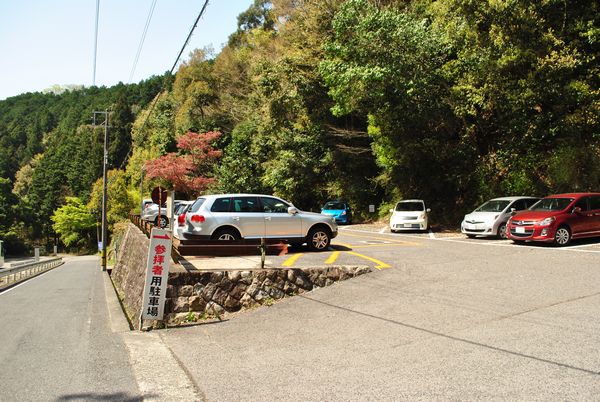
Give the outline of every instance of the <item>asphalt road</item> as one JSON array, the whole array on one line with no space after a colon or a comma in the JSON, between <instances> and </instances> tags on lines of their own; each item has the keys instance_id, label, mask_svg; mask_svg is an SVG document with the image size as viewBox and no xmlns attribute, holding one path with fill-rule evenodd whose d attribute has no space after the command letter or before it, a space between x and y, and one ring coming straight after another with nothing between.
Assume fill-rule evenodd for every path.
<instances>
[{"instance_id":1,"label":"asphalt road","mask_svg":"<svg viewBox=\"0 0 600 402\"><path fill-rule=\"evenodd\" d=\"M131 369L128 352L122 339L111 332L103 279L97 257L80 257L70 259L62 266L23 283L0 294L0 401L47 401L98 400L142 401L142 397Z\"/></svg>"},{"instance_id":2,"label":"asphalt road","mask_svg":"<svg viewBox=\"0 0 600 402\"><path fill-rule=\"evenodd\" d=\"M452 235L434 239L428 234L387 234L350 227L343 229L329 252L309 253L302 248L286 256L270 258L276 263L298 266L331 263L367 264L376 268L372 273L241 314L221 323L162 331L160 336L185 368L205 398L210 401L249 400L476 400L485 399L518 400L597 400L600 393L600 249L597 242L578 243L569 249L534 246L514 246L508 242L481 239L473 241Z\"/></svg>"}]
</instances>

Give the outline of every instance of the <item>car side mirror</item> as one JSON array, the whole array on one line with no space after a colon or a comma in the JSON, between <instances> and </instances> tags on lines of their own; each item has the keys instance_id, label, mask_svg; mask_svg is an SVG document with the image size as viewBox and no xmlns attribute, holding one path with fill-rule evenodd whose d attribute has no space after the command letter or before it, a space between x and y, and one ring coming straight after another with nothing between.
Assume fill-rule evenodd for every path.
<instances>
[{"instance_id":1,"label":"car side mirror","mask_svg":"<svg viewBox=\"0 0 600 402\"><path fill-rule=\"evenodd\" d=\"M511 216L512 216L516 215L517 211L516 212L516 208L512 207L514 208L510 208L510 212Z\"/></svg>"},{"instance_id":2,"label":"car side mirror","mask_svg":"<svg viewBox=\"0 0 600 402\"><path fill-rule=\"evenodd\" d=\"M294 215L298 214L298 209L295 207L288 207L288 214Z\"/></svg>"},{"instance_id":3,"label":"car side mirror","mask_svg":"<svg viewBox=\"0 0 600 402\"><path fill-rule=\"evenodd\" d=\"M392 213L394 212L394 209L389 209L389 212Z\"/></svg>"},{"instance_id":4,"label":"car side mirror","mask_svg":"<svg viewBox=\"0 0 600 402\"><path fill-rule=\"evenodd\" d=\"M582 213L582 209L579 207L574 207L572 211L572 213L576 214L580 214Z\"/></svg>"},{"instance_id":5,"label":"car side mirror","mask_svg":"<svg viewBox=\"0 0 600 402\"><path fill-rule=\"evenodd\" d=\"M429 212L427 213L431 212L431 209L429 208L427 208L426 211L427 212Z\"/></svg>"}]
</instances>

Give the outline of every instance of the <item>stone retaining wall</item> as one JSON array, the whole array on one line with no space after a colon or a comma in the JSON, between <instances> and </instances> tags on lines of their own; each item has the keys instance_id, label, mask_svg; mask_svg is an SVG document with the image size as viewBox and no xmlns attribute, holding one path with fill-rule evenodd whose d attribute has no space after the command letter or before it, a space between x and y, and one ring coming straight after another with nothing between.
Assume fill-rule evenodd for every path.
<instances>
[{"instance_id":1,"label":"stone retaining wall","mask_svg":"<svg viewBox=\"0 0 600 402\"><path fill-rule=\"evenodd\" d=\"M193 320L191 313L198 313L195 318L219 316L227 312L233 312L266 304L270 304L274 301L285 297L303 293L321 287L328 286L338 281L345 280L369 272L370 268L366 266L329 266L298 269L265 269L237 271L200 272L176 273L169 276L169 284L167 292L167 302L165 311L169 312L168 321L172 323Z\"/></svg>"},{"instance_id":2,"label":"stone retaining wall","mask_svg":"<svg viewBox=\"0 0 600 402\"><path fill-rule=\"evenodd\" d=\"M167 299L165 307L166 322L171 325L214 317L262 305L270 305L276 300L330 285L338 281L345 280L372 271L368 266L332 266L297 269L284 268L247 270L228 270L225 266L223 271L187 271L180 265L171 263L167 291ZM137 328L141 309L149 240L136 226L130 224L121 242L119 257L112 271L111 276L131 323Z\"/></svg>"}]
</instances>

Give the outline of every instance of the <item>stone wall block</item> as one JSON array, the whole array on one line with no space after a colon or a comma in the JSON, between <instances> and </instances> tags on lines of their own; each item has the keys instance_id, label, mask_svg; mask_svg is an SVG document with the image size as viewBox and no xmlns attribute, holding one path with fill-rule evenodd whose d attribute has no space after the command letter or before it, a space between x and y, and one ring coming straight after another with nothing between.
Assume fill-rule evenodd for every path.
<instances>
[{"instance_id":1,"label":"stone wall block","mask_svg":"<svg viewBox=\"0 0 600 402\"><path fill-rule=\"evenodd\" d=\"M228 293L219 288L217 288L214 293L212 299L214 302L222 306L224 305L226 300L228 296Z\"/></svg>"},{"instance_id":2,"label":"stone wall block","mask_svg":"<svg viewBox=\"0 0 600 402\"><path fill-rule=\"evenodd\" d=\"M235 283L230 280L227 275L224 275L218 287L225 292L228 292L232 290L235 285Z\"/></svg>"},{"instance_id":3,"label":"stone wall block","mask_svg":"<svg viewBox=\"0 0 600 402\"><path fill-rule=\"evenodd\" d=\"M296 273L294 269L290 269L290 270L283 271L286 272L287 280L290 282L295 282L296 278Z\"/></svg>"},{"instance_id":4,"label":"stone wall block","mask_svg":"<svg viewBox=\"0 0 600 402\"><path fill-rule=\"evenodd\" d=\"M217 288L217 286L213 283L208 283L204 288L201 295L204 300L208 302L212 300L214 294Z\"/></svg>"},{"instance_id":5,"label":"stone wall block","mask_svg":"<svg viewBox=\"0 0 600 402\"><path fill-rule=\"evenodd\" d=\"M190 307L189 298L187 297L177 297L179 298L171 299L174 303L173 307L171 311L175 313L179 313L186 312L190 311Z\"/></svg>"},{"instance_id":6,"label":"stone wall block","mask_svg":"<svg viewBox=\"0 0 600 402\"><path fill-rule=\"evenodd\" d=\"M190 311L199 312L203 312L205 309L207 303L206 302L202 297L198 296L192 296L188 298L189 302L189 307Z\"/></svg>"},{"instance_id":7,"label":"stone wall block","mask_svg":"<svg viewBox=\"0 0 600 402\"><path fill-rule=\"evenodd\" d=\"M259 289L258 291L253 297L255 301L260 302L265 299L268 295L269 294L265 293L262 289Z\"/></svg>"},{"instance_id":8,"label":"stone wall block","mask_svg":"<svg viewBox=\"0 0 600 402\"><path fill-rule=\"evenodd\" d=\"M224 308L229 312L233 312L237 311L241 309L241 304L239 300L229 296L226 300L224 304Z\"/></svg>"},{"instance_id":9,"label":"stone wall block","mask_svg":"<svg viewBox=\"0 0 600 402\"><path fill-rule=\"evenodd\" d=\"M227 274L228 279L232 282L238 282L241 278L241 272L239 271L229 271Z\"/></svg>"},{"instance_id":10,"label":"stone wall block","mask_svg":"<svg viewBox=\"0 0 600 402\"><path fill-rule=\"evenodd\" d=\"M290 282L286 282L283 287L283 291L287 294L290 295L296 293L298 290L298 288L294 283Z\"/></svg>"},{"instance_id":11,"label":"stone wall block","mask_svg":"<svg viewBox=\"0 0 600 402\"><path fill-rule=\"evenodd\" d=\"M296 278L295 285L296 285L306 290L312 290L313 286L312 281L306 276L302 273L303 274L298 274Z\"/></svg>"},{"instance_id":12,"label":"stone wall block","mask_svg":"<svg viewBox=\"0 0 600 402\"><path fill-rule=\"evenodd\" d=\"M255 275L255 279L262 283L266 278L267 280L267 271L263 270L261 270Z\"/></svg>"},{"instance_id":13,"label":"stone wall block","mask_svg":"<svg viewBox=\"0 0 600 402\"><path fill-rule=\"evenodd\" d=\"M247 288L247 285L246 285L242 283L238 283L230 292L230 296L233 297L238 300L244 295Z\"/></svg>"},{"instance_id":14,"label":"stone wall block","mask_svg":"<svg viewBox=\"0 0 600 402\"><path fill-rule=\"evenodd\" d=\"M333 268L328 269L326 273L326 277L331 280L336 281L341 277L341 270L338 268L337 267L333 267Z\"/></svg>"},{"instance_id":15,"label":"stone wall block","mask_svg":"<svg viewBox=\"0 0 600 402\"><path fill-rule=\"evenodd\" d=\"M221 271L217 272L215 272L211 273L210 277L210 281L213 283L220 283L224 276L225 276L225 272Z\"/></svg>"},{"instance_id":16,"label":"stone wall block","mask_svg":"<svg viewBox=\"0 0 600 402\"><path fill-rule=\"evenodd\" d=\"M252 306L256 304L254 300L249 294L245 293L241 298L240 300L240 304L244 307L247 308Z\"/></svg>"},{"instance_id":17,"label":"stone wall block","mask_svg":"<svg viewBox=\"0 0 600 402\"><path fill-rule=\"evenodd\" d=\"M216 303L211 301L206 305L205 312L210 315L220 315L224 313L225 311L222 306Z\"/></svg>"},{"instance_id":18,"label":"stone wall block","mask_svg":"<svg viewBox=\"0 0 600 402\"><path fill-rule=\"evenodd\" d=\"M201 283L196 283L193 287L193 294L196 295L200 296L202 293L205 287L206 286Z\"/></svg>"},{"instance_id":19,"label":"stone wall block","mask_svg":"<svg viewBox=\"0 0 600 402\"><path fill-rule=\"evenodd\" d=\"M246 289L246 293L247 293L252 297L254 297L258 291L260 287L260 284L257 278L255 278L252 282L250 286Z\"/></svg>"},{"instance_id":20,"label":"stone wall block","mask_svg":"<svg viewBox=\"0 0 600 402\"><path fill-rule=\"evenodd\" d=\"M175 297L176 295L176 289L173 285L169 285L167 286L166 297L168 298Z\"/></svg>"},{"instance_id":21,"label":"stone wall block","mask_svg":"<svg viewBox=\"0 0 600 402\"><path fill-rule=\"evenodd\" d=\"M313 281L314 284L319 287L324 287L326 282L326 277L324 274L320 274L322 275L317 276Z\"/></svg>"},{"instance_id":22,"label":"stone wall block","mask_svg":"<svg viewBox=\"0 0 600 402\"><path fill-rule=\"evenodd\" d=\"M193 286L189 285L185 285L180 287L178 292L178 296L183 297L188 297L192 296L193 292Z\"/></svg>"},{"instance_id":23,"label":"stone wall block","mask_svg":"<svg viewBox=\"0 0 600 402\"><path fill-rule=\"evenodd\" d=\"M266 290L266 291L269 296L275 299L280 299L284 297L286 295L285 294L281 289L274 286L270 286L264 289Z\"/></svg>"}]
</instances>

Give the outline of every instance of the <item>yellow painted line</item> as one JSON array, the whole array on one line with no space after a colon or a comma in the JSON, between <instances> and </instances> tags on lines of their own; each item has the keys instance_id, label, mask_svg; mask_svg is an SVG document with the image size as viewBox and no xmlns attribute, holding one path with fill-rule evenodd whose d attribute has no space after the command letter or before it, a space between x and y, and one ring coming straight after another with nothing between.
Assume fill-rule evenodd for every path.
<instances>
[{"instance_id":1,"label":"yellow painted line","mask_svg":"<svg viewBox=\"0 0 600 402\"><path fill-rule=\"evenodd\" d=\"M325 262L325 264L331 264L335 262L339 256L340 255L340 251L334 251Z\"/></svg>"},{"instance_id":2,"label":"yellow painted line","mask_svg":"<svg viewBox=\"0 0 600 402\"><path fill-rule=\"evenodd\" d=\"M349 251L348 254L351 254L378 264L373 267L377 269L382 269L391 268L391 266L381 261L374 258L370 257L351 251Z\"/></svg>"},{"instance_id":3,"label":"yellow painted line","mask_svg":"<svg viewBox=\"0 0 600 402\"><path fill-rule=\"evenodd\" d=\"M419 243L404 242L400 243L396 243L378 244L367 244L350 246L354 249L357 248L365 248L380 247L384 247L388 246L388 247L409 246L421 246L423 245Z\"/></svg>"},{"instance_id":4,"label":"yellow painted line","mask_svg":"<svg viewBox=\"0 0 600 402\"><path fill-rule=\"evenodd\" d=\"M390 237L384 237L368 235L367 234L363 235L350 234L346 232L343 232L344 237L345 236L363 238L370 238L372 239L386 241L391 243L400 244L404 244L408 243L413 244L418 244L420 243L409 242L398 240L390 239Z\"/></svg>"},{"instance_id":5,"label":"yellow painted line","mask_svg":"<svg viewBox=\"0 0 600 402\"><path fill-rule=\"evenodd\" d=\"M293 266L296 261L303 255L303 253L299 253L294 255L289 258L284 262L283 262L282 266L289 267Z\"/></svg>"}]
</instances>

